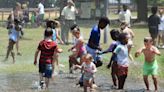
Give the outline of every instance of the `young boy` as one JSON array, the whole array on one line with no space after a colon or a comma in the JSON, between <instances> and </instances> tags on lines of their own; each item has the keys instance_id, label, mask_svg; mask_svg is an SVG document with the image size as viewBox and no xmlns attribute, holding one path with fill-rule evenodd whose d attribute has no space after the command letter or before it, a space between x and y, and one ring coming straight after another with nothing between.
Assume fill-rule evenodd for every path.
<instances>
[{"instance_id":1,"label":"young boy","mask_svg":"<svg viewBox=\"0 0 164 92\"><path fill-rule=\"evenodd\" d=\"M57 53L63 52L61 51L63 50L58 48L56 43L53 40L52 42L52 38L53 32L51 28L47 28L45 32L45 39L40 42L38 47L35 53L34 64L35 66L37 63L38 54L40 53L39 64L39 68L40 80L40 84L42 88L43 86L43 77L45 77L45 80L46 88L48 88L49 80L51 77L54 70L53 64L54 65L53 59L54 57L53 58L54 53L59 52Z\"/></svg>"},{"instance_id":2,"label":"young boy","mask_svg":"<svg viewBox=\"0 0 164 92\"><path fill-rule=\"evenodd\" d=\"M123 89L125 81L127 77L128 73L129 60L128 55L128 49L127 45L128 41L128 35L126 33L122 33L119 35L119 39L120 43L115 49L113 53L113 55L116 55L117 57L117 69L118 83L118 89Z\"/></svg>"},{"instance_id":3,"label":"young boy","mask_svg":"<svg viewBox=\"0 0 164 92\"><path fill-rule=\"evenodd\" d=\"M117 77L116 79L117 75L117 56L116 55L112 55L109 63L107 66L107 68L110 68L112 66L111 70L111 74L113 82L113 88L116 88L117 86ZM120 34L118 30L114 29L113 28L110 32L111 37L113 41L107 50L103 51L100 53L98 54L104 54L110 52L112 52L112 54L115 49L120 43L118 40L119 36L119 34Z\"/></svg>"},{"instance_id":4,"label":"young boy","mask_svg":"<svg viewBox=\"0 0 164 92\"><path fill-rule=\"evenodd\" d=\"M160 23L158 26L159 31L158 38L158 47L160 48L164 48L164 9L160 9L159 11ZM162 46L160 43L162 40Z\"/></svg>"},{"instance_id":5,"label":"young boy","mask_svg":"<svg viewBox=\"0 0 164 92\"><path fill-rule=\"evenodd\" d=\"M10 29L9 34L9 43L6 56L5 60L7 60L9 56L10 52L11 54L11 55L13 59L13 63L15 63L15 53L13 52L13 48L16 43L18 42L19 38L19 33L21 30L20 26L19 25L20 21L18 19L14 19L14 24L12 25L11 23L10 27L9 31Z\"/></svg>"},{"instance_id":6,"label":"young boy","mask_svg":"<svg viewBox=\"0 0 164 92\"><path fill-rule=\"evenodd\" d=\"M157 78L156 74L157 76L157 71L158 67L157 62L155 58L155 55L160 55L160 53L158 49L154 46L152 45L153 43L153 41L151 37L145 37L144 40L144 44L145 46L136 51L138 52L135 53L135 57L137 57L142 53L144 54L145 58L145 62L143 66L143 78L147 89L149 92L149 88L148 75L152 75L152 80L153 78L155 88L155 92L158 90L157 83Z\"/></svg>"},{"instance_id":7,"label":"young boy","mask_svg":"<svg viewBox=\"0 0 164 92\"><path fill-rule=\"evenodd\" d=\"M73 53L73 54L69 56L69 65L70 73L73 73L72 68L73 64L76 64L81 65L82 63L81 59L82 61L82 57L85 53L86 55L86 49L84 45L84 40L82 36L80 34L80 27L79 29L78 25L74 24L76 25L74 25L70 28L72 32L73 36L75 36L76 40L75 38L75 44L67 51L72 51ZM80 62L77 61L78 58L80 58Z\"/></svg>"}]
</instances>

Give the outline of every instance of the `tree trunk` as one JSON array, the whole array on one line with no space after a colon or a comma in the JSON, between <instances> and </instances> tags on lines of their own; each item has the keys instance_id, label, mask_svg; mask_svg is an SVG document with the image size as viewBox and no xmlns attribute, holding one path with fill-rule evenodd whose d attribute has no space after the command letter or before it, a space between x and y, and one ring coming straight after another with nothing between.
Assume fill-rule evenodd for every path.
<instances>
[{"instance_id":1,"label":"tree trunk","mask_svg":"<svg viewBox=\"0 0 164 92\"><path fill-rule=\"evenodd\" d=\"M147 19L147 14L148 16L147 9L147 0L137 0L137 15L138 21L145 21L146 23Z\"/></svg>"}]
</instances>

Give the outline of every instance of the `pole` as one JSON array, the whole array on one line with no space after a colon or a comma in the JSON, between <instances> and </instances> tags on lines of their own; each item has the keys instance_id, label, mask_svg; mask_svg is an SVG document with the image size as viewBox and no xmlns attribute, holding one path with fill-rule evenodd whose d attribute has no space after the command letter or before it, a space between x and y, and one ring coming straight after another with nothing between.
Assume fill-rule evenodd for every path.
<instances>
[{"instance_id":1,"label":"pole","mask_svg":"<svg viewBox=\"0 0 164 92\"><path fill-rule=\"evenodd\" d=\"M104 43L105 45L108 41L108 34L109 26L107 25L104 31ZM108 0L104 0L104 11L105 17L108 17Z\"/></svg>"}]
</instances>

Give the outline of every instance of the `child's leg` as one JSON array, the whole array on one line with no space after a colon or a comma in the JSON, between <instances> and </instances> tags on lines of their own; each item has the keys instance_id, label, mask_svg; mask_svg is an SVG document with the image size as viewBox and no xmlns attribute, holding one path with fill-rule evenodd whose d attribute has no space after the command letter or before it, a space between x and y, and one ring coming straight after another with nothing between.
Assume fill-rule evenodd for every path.
<instances>
[{"instance_id":1,"label":"child's leg","mask_svg":"<svg viewBox=\"0 0 164 92\"><path fill-rule=\"evenodd\" d=\"M78 64L79 65L77 60L75 56L74 55L73 53L70 57L69 55L69 67L70 73L72 73L72 69L71 69L73 65L74 64Z\"/></svg>"},{"instance_id":2,"label":"child's leg","mask_svg":"<svg viewBox=\"0 0 164 92\"><path fill-rule=\"evenodd\" d=\"M154 81L154 85L156 92L158 90L157 83L158 83L157 80L157 76L153 75L152 74L153 83Z\"/></svg>"},{"instance_id":3,"label":"child's leg","mask_svg":"<svg viewBox=\"0 0 164 92\"><path fill-rule=\"evenodd\" d=\"M113 62L111 70L111 74L114 86L117 86L117 77L116 77L117 75L116 72L117 74L116 70L117 71L116 67L118 67L113 63L115 63L117 62Z\"/></svg>"},{"instance_id":4,"label":"child's leg","mask_svg":"<svg viewBox=\"0 0 164 92\"><path fill-rule=\"evenodd\" d=\"M124 84L127 77L127 75L120 75L122 76L118 76L118 82L119 80L118 85L118 89L123 89L124 88Z\"/></svg>"},{"instance_id":5,"label":"child's leg","mask_svg":"<svg viewBox=\"0 0 164 92\"><path fill-rule=\"evenodd\" d=\"M88 82L90 81L84 80L83 81L84 92L87 92Z\"/></svg>"},{"instance_id":6,"label":"child's leg","mask_svg":"<svg viewBox=\"0 0 164 92\"><path fill-rule=\"evenodd\" d=\"M149 90L149 84L148 79L148 75L144 75L143 77L145 85L146 85L147 90Z\"/></svg>"},{"instance_id":7,"label":"child's leg","mask_svg":"<svg viewBox=\"0 0 164 92\"><path fill-rule=\"evenodd\" d=\"M14 44L16 43L11 40L9 40L9 43L6 55L6 58L5 59L7 60L9 56L10 52L12 52Z\"/></svg>"},{"instance_id":8,"label":"child's leg","mask_svg":"<svg viewBox=\"0 0 164 92\"><path fill-rule=\"evenodd\" d=\"M89 86L91 91L93 91L93 79L90 79L89 82Z\"/></svg>"},{"instance_id":9,"label":"child's leg","mask_svg":"<svg viewBox=\"0 0 164 92\"><path fill-rule=\"evenodd\" d=\"M14 54L13 50L11 50L11 55L13 59L13 63L15 63L15 52Z\"/></svg>"},{"instance_id":10,"label":"child's leg","mask_svg":"<svg viewBox=\"0 0 164 92\"><path fill-rule=\"evenodd\" d=\"M46 77L45 80L46 88L48 88L49 84L49 78Z\"/></svg>"},{"instance_id":11,"label":"child's leg","mask_svg":"<svg viewBox=\"0 0 164 92\"><path fill-rule=\"evenodd\" d=\"M19 37L18 40L16 43L16 45L17 55L20 55L21 57L21 53L19 51Z\"/></svg>"}]
</instances>

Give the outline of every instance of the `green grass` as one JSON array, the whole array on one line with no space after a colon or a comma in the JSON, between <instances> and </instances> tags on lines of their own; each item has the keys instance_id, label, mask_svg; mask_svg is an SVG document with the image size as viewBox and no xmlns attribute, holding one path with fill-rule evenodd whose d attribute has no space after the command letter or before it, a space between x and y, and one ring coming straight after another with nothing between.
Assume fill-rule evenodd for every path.
<instances>
[{"instance_id":1,"label":"green grass","mask_svg":"<svg viewBox=\"0 0 164 92\"><path fill-rule=\"evenodd\" d=\"M38 45L39 41L43 39L43 34L44 30L43 28L29 29L24 29L25 31L24 39L20 40L20 51L22 54L22 56L16 56L16 63L12 65L12 61L11 56L8 61L4 62L3 61L5 57L6 52L8 43L8 39L7 30L4 28L0 28L0 38L1 36L0 43L0 52L1 50L0 57L0 73L6 73L4 74L11 73L17 73L36 72L37 74L38 67L37 67L33 65L34 55L36 49ZM135 34L134 43L135 46L132 50L131 54L134 56L135 51L142 46L143 46L143 39L144 37L149 35L148 32L148 28L147 30L146 26L137 26L132 28ZM131 63L136 62L140 64L141 65L130 65L129 74L129 76L133 76L140 79L141 77L142 79L142 65L144 61L144 58L142 54L139 58L133 58L136 60ZM65 65L67 67L61 69L68 71L68 56L72 53L67 51L71 46L72 45L66 45L68 46L63 45L59 45L59 47L63 49L64 51L65 52L61 53L59 59L60 63ZM163 79L164 79L164 72L163 74L164 69L163 64L164 66L164 50L162 49L160 49L161 53L161 56L157 56L157 58L159 65L159 77ZM103 60L105 64L97 70L99 70L98 74L99 73L104 74L104 75L108 75L110 74L109 70L105 67L107 62L109 61L111 54L105 54L107 55L103 55ZM80 24L81 30L82 33L86 42L89 37L90 31L93 24L87 25L83 26L85 25ZM109 38L108 44L102 44L102 46L104 50L107 49L111 41L110 35L108 38ZM117 26L113 26L109 28L111 29L114 28L117 28ZM101 39L101 43L104 43L102 42L103 37Z\"/></svg>"}]
</instances>

